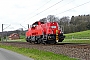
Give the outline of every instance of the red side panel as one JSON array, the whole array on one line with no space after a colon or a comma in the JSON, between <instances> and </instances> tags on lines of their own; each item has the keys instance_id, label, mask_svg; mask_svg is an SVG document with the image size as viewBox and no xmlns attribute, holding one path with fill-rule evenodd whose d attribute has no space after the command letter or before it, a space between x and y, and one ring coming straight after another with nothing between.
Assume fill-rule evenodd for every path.
<instances>
[{"instance_id":1,"label":"red side panel","mask_svg":"<svg viewBox=\"0 0 90 60\"><path fill-rule=\"evenodd\" d=\"M27 36L29 36L29 32L27 30L26 35Z\"/></svg>"},{"instance_id":2,"label":"red side panel","mask_svg":"<svg viewBox=\"0 0 90 60\"><path fill-rule=\"evenodd\" d=\"M33 32L32 33L31 32L32 36L42 35L42 30L35 30L37 29L31 31Z\"/></svg>"}]
</instances>

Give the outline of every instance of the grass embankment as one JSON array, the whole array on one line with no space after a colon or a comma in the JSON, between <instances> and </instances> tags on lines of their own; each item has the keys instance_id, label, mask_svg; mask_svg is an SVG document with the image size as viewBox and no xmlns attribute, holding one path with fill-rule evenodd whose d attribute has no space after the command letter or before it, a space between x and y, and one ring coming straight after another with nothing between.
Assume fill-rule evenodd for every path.
<instances>
[{"instance_id":1,"label":"grass embankment","mask_svg":"<svg viewBox=\"0 0 90 60\"><path fill-rule=\"evenodd\" d=\"M26 42L26 40L24 39L18 39L14 40L7 40L7 42ZM4 41L6 41L5 39Z\"/></svg>"},{"instance_id":2,"label":"grass embankment","mask_svg":"<svg viewBox=\"0 0 90 60\"><path fill-rule=\"evenodd\" d=\"M64 35L66 36L64 41L63 42L76 43L89 43L90 45L90 30L85 31L79 32L66 34Z\"/></svg>"},{"instance_id":3,"label":"grass embankment","mask_svg":"<svg viewBox=\"0 0 90 60\"><path fill-rule=\"evenodd\" d=\"M83 43L90 44L90 40L86 40L84 39L80 40L82 39L66 39L61 43Z\"/></svg>"},{"instance_id":4,"label":"grass embankment","mask_svg":"<svg viewBox=\"0 0 90 60\"><path fill-rule=\"evenodd\" d=\"M19 47L7 46L0 44L0 47L3 48L14 51L29 57L34 59L37 60L76 60L76 59L68 57L68 56L61 55L59 54L55 54L51 52L48 52L35 49L32 49Z\"/></svg>"},{"instance_id":5,"label":"grass embankment","mask_svg":"<svg viewBox=\"0 0 90 60\"><path fill-rule=\"evenodd\" d=\"M79 32L66 34L64 35L66 36L65 39L90 39L90 30L88 30L86 31Z\"/></svg>"}]
</instances>

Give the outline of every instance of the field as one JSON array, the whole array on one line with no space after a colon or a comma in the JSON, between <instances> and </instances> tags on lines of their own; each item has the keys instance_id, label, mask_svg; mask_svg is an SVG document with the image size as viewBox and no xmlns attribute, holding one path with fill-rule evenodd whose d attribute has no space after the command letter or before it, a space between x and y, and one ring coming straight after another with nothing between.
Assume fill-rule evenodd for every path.
<instances>
[{"instance_id":1,"label":"field","mask_svg":"<svg viewBox=\"0 0 90 60\"><path fill-rule=\"evenodd\" d=\"M65 34L66 38L64 39L90 39L90 30L85 31L77 32L73 33Z\"/></svg>"},{"instance_id":2,"label":"field","mask_svg":"<svg viewBox=\"0 0 90 60\"><path fill-rule=\"evenodd\" d=\"M60 43L85 43L83 44L87 43L85 44L90 44L90 39L66 39L62 42Z\"/></svg>"},{"instance_id":3,"label":"field","mask_svg":"<svg viewBox=\"0 0 90 60\"><path fill-rule=\"evenodd\" d=\"M63 42L61 43L65 42L63 43L89 43L90 45L90 30L88 30L86 31L77 32L73 33L65 34L66 37L65 38Z\"/></svg>"}]
</instances>

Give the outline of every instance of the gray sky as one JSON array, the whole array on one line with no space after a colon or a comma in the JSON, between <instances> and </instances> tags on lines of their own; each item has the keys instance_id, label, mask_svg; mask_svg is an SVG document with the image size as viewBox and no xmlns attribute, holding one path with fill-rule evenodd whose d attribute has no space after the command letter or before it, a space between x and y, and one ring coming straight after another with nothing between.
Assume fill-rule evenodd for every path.
<instances>
[{"instance_id":1,"label":"gray sky","mask_svg":"<svg viewBox=\"0 0 90 60\"><path fill-rule=\"evenodd\" d=\"M0 25L3 24L4 24L4 28L7 28L5 29L3 30L5 31L10 30L14 30L19 28L23 28L21 27L23 26L27 28L27 24L32 24L32 23L41 19L48 16L49 15L55 15L56 17L60 17L60 18L64 16L70 16L68 17L82 15L86 14L84 15L90 14L90 10L89 5L90 7L90 0L0 0ZM78 5L84 4L85 2L85 5L80 6ZM0 32L1 30L1 25L0 27ZM5 27L9 26L8 28ZM56 3L59 2L61 3ZM88 1L89 3L87 3ZM57 5L54 5L55 4ZM52 6L54 7L51 7ZM78 6L80 7L77 7ZM73 8L75 9L72 9ZM70 9L72 10L69 10ZM43 13L40 13L41 12ZM39 15L36 15L37 14Z\"/></svg>"}]
</instances>

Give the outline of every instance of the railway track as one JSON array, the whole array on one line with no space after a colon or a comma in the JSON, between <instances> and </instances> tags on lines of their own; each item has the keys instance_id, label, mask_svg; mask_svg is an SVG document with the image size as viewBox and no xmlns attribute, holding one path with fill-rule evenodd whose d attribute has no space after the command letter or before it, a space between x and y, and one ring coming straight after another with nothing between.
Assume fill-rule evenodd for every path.
<instances>
[{"instance_id":1,"label":"railway track","mask_svg":"<svg viewBox=\"0 0 90 60\"><path fill-rule=\"evenodd\" d=\"M58 54L62 54L72 57L77 58L81 60L90 60L90 44L76 43L66 43L52 44L45 44L47 45L39 44L33 44L26 42L3 42L2 44L15 46L19 47L32 48L46 51L52 52Z\"/></svg>"},{"instance_id":2,"label":"railway track","mask_svg":"<svg viewBox=\"0 0 90 60\"><path fill-rule=\"evenodd\" d=\"M20 45L24 45L29 46L27 45L32 46L49 46L60 47L73 48L77 48L86 49L90 49L90 44L78 43L65 43L53 44L45 44L47 45L41 44L35 44L31 43L33 44L26 42L3 42L3 44L18 45L19 46Z\"/></svg>"},{"instance_id":3,"label":"railway track","mask_svg":"<svg viewBox=\"0 0 90 60\"><path fill-rule=\"evenodd\" d=\"M0 43L7 44L13 44L17 45L15 44L24 45L31 45L44 46L54 46L58 47L59 46L65 47L78 48L86 48L90 49L90 44L80 43L64 43L52 44L45 44L47 45L41 44L36 44L32 43L32 44L28 42L0 42Z\"/></svg>"}]
</instances>

